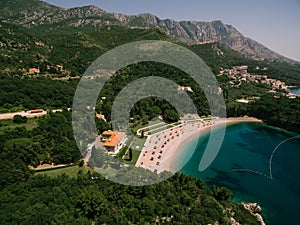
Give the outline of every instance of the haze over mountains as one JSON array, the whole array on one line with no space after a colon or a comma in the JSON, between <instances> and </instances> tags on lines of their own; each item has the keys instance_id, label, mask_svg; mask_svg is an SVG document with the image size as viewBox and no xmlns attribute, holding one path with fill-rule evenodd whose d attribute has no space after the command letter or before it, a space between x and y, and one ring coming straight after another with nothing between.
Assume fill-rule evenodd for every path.
<instances>
[{"instance_id":1,"label":"haze over mountains","mask_svg":"<svg viewBox=\"0 0 300 225\"><path fill-rule=\"evenodd\" d=\"M137 28L144 29L156 27L170 36L180 41L192 44L198 44L210 42L219 42L249 57L256 59L265 59L276 60L295 63L295 61L280 55L251 39L246 37L232 26L225 24L221 21L204 22L190 21L177 21L169 19L162 20L151 14L143 14L131 16L115 13L109 13L94 6L89 6L66 9L51 5L47 3L37 0L10 0L10 1L0 1L0 18L2 22L11 24L20 25L24 27L37 29L41 31L52 30L57 30L69 28L80 28L86 30L98 30L104 27L117 25L129 28Z\"/></svg>"}]
</instances>

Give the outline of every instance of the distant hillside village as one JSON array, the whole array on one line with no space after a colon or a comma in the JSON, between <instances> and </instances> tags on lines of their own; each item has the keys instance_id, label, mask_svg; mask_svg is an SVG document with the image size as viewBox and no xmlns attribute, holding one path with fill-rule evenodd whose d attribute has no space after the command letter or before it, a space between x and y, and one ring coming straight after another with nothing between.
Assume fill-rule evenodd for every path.
<instances>
[{"instance_id":1,"label":"distant hillside village","mask_svg":"<svg viewBox=\"0 0 300 225\"><path fill-rule=\"evenodd\" d=\"M54 80L62 80L75 79L79 79L80 77L80 76L72 74L71 71L64 69L64 66L62 65L57 65L53 66L47 65L46 66L38 67L33 67L28 69L20 69L21 72L23 76L31 76L35 77L37 76L44 75L50 77Z\"/></svg>"},{"instance_id":2,"label":"distant hillside village","mask_svg":"<svg viewBox=\"0 0 300 225\"><path fill-rule=\"evenodd\" d=\"M226 76L230 79L226 84L230 87L240 88L243 82L252 82L258 85L264 85L268 90L269 88L269 93L274 94L275 99L281 96L285 96L291 99L297 98L298 96L294 94L289 92L290 86L286 85L286 83L280 80L270 78L266 75L262 75L252 74L248 72L248 65L242 65L240 66L235 66L230 69L226 69L220 68L219 76ZM58 65L52 66L48 65L44 68L29 68L26 72L24 71L23 75L36 76L43 74L50 77L54 80L58 80L79 79L81 76L72 76L70 71L65 70L63 65ZM236 101L240 103L248 103L257 100L261 97L252 96L245 99L237 99ZM178 91L183 91L194 92L190 86L178 86ZM261 68L257 66L255 70L266 71L269 69L267 67ZM109 71L101 71L101 75L111 75ZM93 76L86 76L86 78L91 79L95 79L98 75ZM223 91L220 87L217 93L221 94Z\"/></svg>"},{"instance_id":3,"label":"distant hillside village","mask_svg":"<svg viewBox=\"0 0 300 225\"><path fill-rule=\"evenodd\" d=\"M279 91L284 96L286 96L290 98L296 98L296 95L293 94L288 91L289 86L287 86L285 82L278 80L270 78L269 79L267 75L255 75L248 72L248 67L247 65L243 65L241 66L235 66L231 69L223 69L221 68L219 76L227 76L231 79L230 80L227 84L232 87L240 87L243 82L252 82L265 85L270 88L270 93L276 93ZM243 103L249 103L242 99L242 100L239 101ZM266 67L261 69L262 70L265 71L269 69ZM256 67L256 71L260 69L259 67Z\"/></svg>"},{"instance_id":4,"label":"distant hillside village","mask_svg":"<svg viewBox=\"0 0 300 225\"><path fill-rule=\"evenodd\" d=\"M68 71L64 70L62 65L58 65L54 66L47 65L46 68L43 68L44 73L45 72L62 72L66 73ZM27 74L40 74L42 72L40 68L39 67L37 68L29 68Z\"/></svg>"}]
</instances>

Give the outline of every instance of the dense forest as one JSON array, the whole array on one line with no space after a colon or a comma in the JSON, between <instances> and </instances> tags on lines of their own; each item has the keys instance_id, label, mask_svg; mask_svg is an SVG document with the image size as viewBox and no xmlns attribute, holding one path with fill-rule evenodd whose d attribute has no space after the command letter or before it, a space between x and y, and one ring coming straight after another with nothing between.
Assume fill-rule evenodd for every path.
<instances>
[{"instance_id":1,"label":"dense forest","mask_svg":"<svg viewBox=\"0 0 300 225\"><path fill-rule=\"evenodd\" d=\"M183 175L177 174L170 179L162 183L151 186L139 187L122 186L111 182L100 177L93 180L90 178L97 175L90 174L86 175L80 174L75 178L69 178L63 175L55 178L51 178L46 176L34 176L30 178L25 182L11 185L1 190L0 201L0 224L90 224L94 221L97 224L212 224L218 222L218 224L231 224L228 218L233 217L242 224L259 224L259 222L252 216L240 205L231 202L231 193L228 189L214 187L207 190L201 180ZM230 214L235 212L234 217Z\"/></svg>"},{"instance_id":2,"label":"dense forest","mask_svg":"<svg viewBox=\"0 0 300 225\"><path fill-rule=\"evenodd\" d=\"M16 183L1 189L0 194L0 224L22 224L27 225L34 224L92 224L92 220L95 224L209 224L230 224L230 218L233 217L242 224L259 224L255 217L249 214L241 205L231 202L231 193L228 189L215 187L207 189L201 180L180 174L178 174L166 181L155 185L140 187L123 186L109 181L99 176L98 174L89 173L87 174L79 174L74 178L70 178L64 175L53 178L39 175L30 177L26 182Z\"/></svg>"},{"instance_id":3,"label":"dense forest","mask_svg":"<svg viewBox=\"0 0 300 225\"><path fill-rule=\"evenodd\" d=\"M45 175L38 175L28 168L29 164L38 165L41 161L45 163L66 164L80 161L81 155L75 143L71 126L71 112L65 111L61 113L53 113L39 119L37 126L31 129L26 128L26 120L23 126L12 129L5 129L0 134L0 152L1 156L0 163L0 224L91 224L93 220L97 224L159 224L163 223L170 224L206 224L218 222L220 224L230 224L229 219L235 211L234 218L243 224L260 224L241 205L231 202L232 193L228 189L212 186L209 190L201 180L180 174L175 175L168 180L151 186L135 187L125 186L111 182L90 170L86 173L80 172L72 178L64 174L52 178Z\"/></svg>"},{"instance_id":4,"label":"dense forest","mask_svg":"<svg viewBox=\"0 0 300 225\"><path fill-rule=\"evenodd\" d=\"M298 98L294 99L290 99L286 97L275 98L273 95L265 95L258 100L249 104L237 103L238 102L229 103L227 107L228 116L235 117L249 115L247 116L252 116L258 118L262 120L266 123L270 125L282 128L299 133L300 133L300 113L299 115L300 107L300 99Z\"/></svg>"},{"instance_id":5,"label":"dense forest","mask_svg":"<svg viewBox=\"0 0 300 225\"><path fill-rule=\"evenodd\" d=\"M228 116L242 116L246 115L253 116L263 119L266 123L294 131L299 132L299 106L299 99L289 99L283 96L278 99L266 93L268 89L264 86L260 86L254 83L244 83L238 88L225 85L227 81L225 77L221 75L218 79L222 88L226 104ZM78 83L78 79L71 79L63 81L52 80L48 78L32 78L8 77L3 74L0 78L1 89L0 92L0 112L27 110L38 108L50 109L53 108L67 108L72 107L73 97ZM140 78L154 75L169 79L177 83L178 85L191 86L193 91L188 93L195 105L200 116L209 115L210 111L207 100L200 87L186 74L178 69L171 66L153 62L148 62L129 66L119 71L109 79L99 95L99 100L95 110L104 114L109 122L111 109L115 98L120 91L128 84ZM133 124L145 124L150 120L157 116L162 115L166 122L173 122L177 120L179 116L173 106L165 100L156 97L143 99L136 103L131 111L131 117L134 118ZM249 104L237 103L236 99L242 98L249 96L257 96L262 98ZM109 124L97 121L103 125L97 127L101 131L109 128ZM105 100L100 99L101 96L105 96Z\"/></svg>"},{"instance_id":6,"label":"dense forest","mask_svg":"<svg viewBox=\"0 0 300 225\"><path fill-rule=\"evenodd\" d=\"M292 99L282 96L278 98L271 94L266 93L268 89L255 83L243 83L239 88L224 86L224 77L218 77L222 89L226 104L227 114L228 117L249 116L257 117L270 125L281 127L292 131L299 132L300 119L299 115L300 107L300 98ZM211 113L209 107L206 97L199 86L185 73L171 66L158 63L141 63L139 64L130 66L121 70L108 81L102 90L99 96L106 96L106 99L98 102L96 110L103 113L110 121L110 113L116 95L128 84L139 78L153 75L167 78L177 83L178 85L191 86L193 91L188 93L196 106L199 116L206 116ZM165 114L166 110L170 110L174 114L178 113L171 104L163 99L152 97L140 101L135 104L131 111L131 115L134 120L135 125L140 122L144 124L155 117L162 115L166 122L171 122ZM248 96L256 96L260 98L249 104L239 103L235 100L241 98Z\"/></svg>"},{"instance_id":7,"label":"dense forest","mask_svg":"<svg viewBox=\"0 0 300 225\"><path fill-rule=\"evenodd\" d=\"M28 168L29 165L38 166L41 162L44 163L65 164L72 163L79 161L82 157L75 142L73 132L71 125L71 112L65 111L62 113L52 113L44 117L41 117L38 121L38 125L32 129L26 129L25 126L20 126L13 129L8 128L0 132L0 152L1 156L0 167L1 167L0 174L0 187L13 183L26 180L29 176L31 172Z\"/></svg>"},{"instance_id":8,"label":"dense forest","mask_svg":"<svg viewBox=\"0 0 300 225\"><path fill-rule=\"evenodd\" d=\"M104 113L107 118L110 119L110 113L115 98L120 91L127 85L140 78L152 76L157 76L169 79L179 85L186 86L190 86L193 88L193 92L188 93L193 100L197 108L199 115L210 115L209 106L207 100L201 89L190 76L176 68L160 63L148 62L129 66L121 70L115 75L110 78L103 88L99 95L100 96L105 96L106 100L100 101L97 105L96 110ZM156 97L147 98L137 102L131 110L131 117L133 117L135 122L139 120L149 121L155 117L162 115L166 122L174 122L168 114L178 114L172 105L164 99ZM160 91L166 94L168 94L165 90Z\"/></svg>"},{"instance_id":9,"label":"dense forest","mask_svg":"<svg viewBox=\"0 0 300 225\"><path fill-rule=\"evenodd\" d=\"M73 98L78 82L78 80L60 81L55 81L50 79L44 78L31 79L27 78L9 77L2 75L0 78L0 112L2 113L10 111L15 111L28 110L37 108L52 109L67 107L71 107Z\"/></svg>"},{"instance_id":10,"label":"dense forest","mask_svg":"<svg viewBox=\"0 0 300 225\"><path fill-rule=\"evenodd\" d=\"M300 98L295 99L291 99L284 97L279 98L279 99L269 95L263 97L255 103L249 106L249 115L262 119L266 123L271 125L300 133Z\"/></svg>"}]
</instances>

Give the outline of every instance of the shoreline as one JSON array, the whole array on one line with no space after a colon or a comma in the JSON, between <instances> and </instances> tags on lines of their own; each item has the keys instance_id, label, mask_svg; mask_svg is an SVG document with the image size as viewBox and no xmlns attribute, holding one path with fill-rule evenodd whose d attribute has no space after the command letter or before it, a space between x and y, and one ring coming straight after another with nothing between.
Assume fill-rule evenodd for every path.
<instances>
[{"instance_id":1,"label":"shoreline","mask_svg":"<svg viewBox=\"0 0 300 225\"><path fill-rule=\"evenodd\" d=\"M168 170L166 171L175 172L179 171L182 167L183 166L179 165L183 163L178 162L178 158L179 159L185 156L186 151L190 151L188 149L184 148L184 146L188 148L192 146L186 146L192 139L197 137L197 140L195 140L196 144L198 143L198 140L200 136L204 136L210 132L212 128L214 128L218 129L218 128L222 129L222 127L226 129L227 126L232 124L248 122L255 123L263 123L263 121L259 119L252 117L229 117L231 118L222 119L218 120L213 124L207 127L204 127L203 129L184 139L180 145L178 146L174 152L173 158Z\"/></svg>"},{"instance_id":2,"label":"shoreline","mask_svg":"<svg viewBox=\"0 0 300 225\"><path fill-rule=\"evenodd\" d=\"M266 225L266 224L261 214L262 208L256 203L246 203L242 202L241 205L252 215L259 221L261 225Z\"/></svg>"},{"instance_id":3,"label":"shoreline","mask_svg":"<svg viewBox=\"0 0 300 225\"><path fill-rule=\"evenodd\" d=\"M166 171L172 172L174 173L178 171L178 159L184 157L184 153L188 150L183 148L194 139L197 137L197 140L193 140L196 144L200 136L205 134L213 128L223 127L226 128L226 126L234 123L251 122L263 123L263 121L256 118L250 117L238 117L234 118L227 118L207 120L202 120L191 122L186 122L180 125L150 136L147 139L135 166L144 168L159 173Z\"/></svg>"},{"instance_id":4,"label":"shoreline","mask_svg":"<svg viewBox=\"0 0 300 225\"><path fill-rule=\"evenodd\" d=\"M176 140L171 141L168 145L168 150L162 150L162 148L156 147L156 149L151 149L151 145L147 146L150 140L158 145L159 145L159 138L166 137L170 136L170 132L176 132L177 129L171 128L160 133L164 135L156 134L148 137L144 147L137 161L135 166L144 168L155 172L160 173L164 171L168 171L174 173L180 170L182 167L190 158L193 154L195 152L190 150L193 145L196 148L199 138L200 137L207 134L214 128L225 128L229 125L240 123L245 123L249 122L254 123L263 123L263 121L256 118L250 117L239 117L237 118L229 118L213 120L201 121L193 122L179 126L179 130L177 132L180 131L182 136ZM256 203L246 203L242 202L241 204L250 214L254 216L261 225L265 225L266 224L262 215L261 214L261 207ZM153 158L153 162L148 160L155 157L162 151L160 155L163 162L158 165L155 163L160 162ZM187 157L187 153L191 155Z\"/></svg>"}]
</instances>

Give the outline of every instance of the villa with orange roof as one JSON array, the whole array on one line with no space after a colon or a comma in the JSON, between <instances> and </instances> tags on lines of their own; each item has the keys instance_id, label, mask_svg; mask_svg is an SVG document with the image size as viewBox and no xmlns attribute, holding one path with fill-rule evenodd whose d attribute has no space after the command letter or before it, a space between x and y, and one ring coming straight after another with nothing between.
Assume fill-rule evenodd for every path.
<instances>
[{"instance_id":1,"label":"villa with orange roof","mask_svg":"<svg viewBox=\"0 0 300 225\"><path fill-rule=\"evenodd\" d=\"M102 139L101 139L104 143L103 145L109 154L113 154L113 155L117 154L120 150L125 144L126 139L126 135L125 132L119 132L113 131L107 130L109 131L104 131L102 134Z\"/></svg>"},{"instance_id":2,"label":"villa with orange roof","mask_svg":"<svg viewBox=\"0 0 300 225\"><path fill-rule=\"evenodd\" d=\"M106 123L107 121L105 117L106 116L102 114L98 114L97 112L96 117L99 119L101 119L105 121Z\"/></svg>"},{"instance_id":3,"label":"villa with orange roof","mask_svg":"<svg viewBox=\"0 0 300 225\"><path fill-rule=\"evenodd\" d=\"M31 74L39 74L40 73L40 69L38 68L29 68L28 73Z\"/></svg>"}]
</instances>

